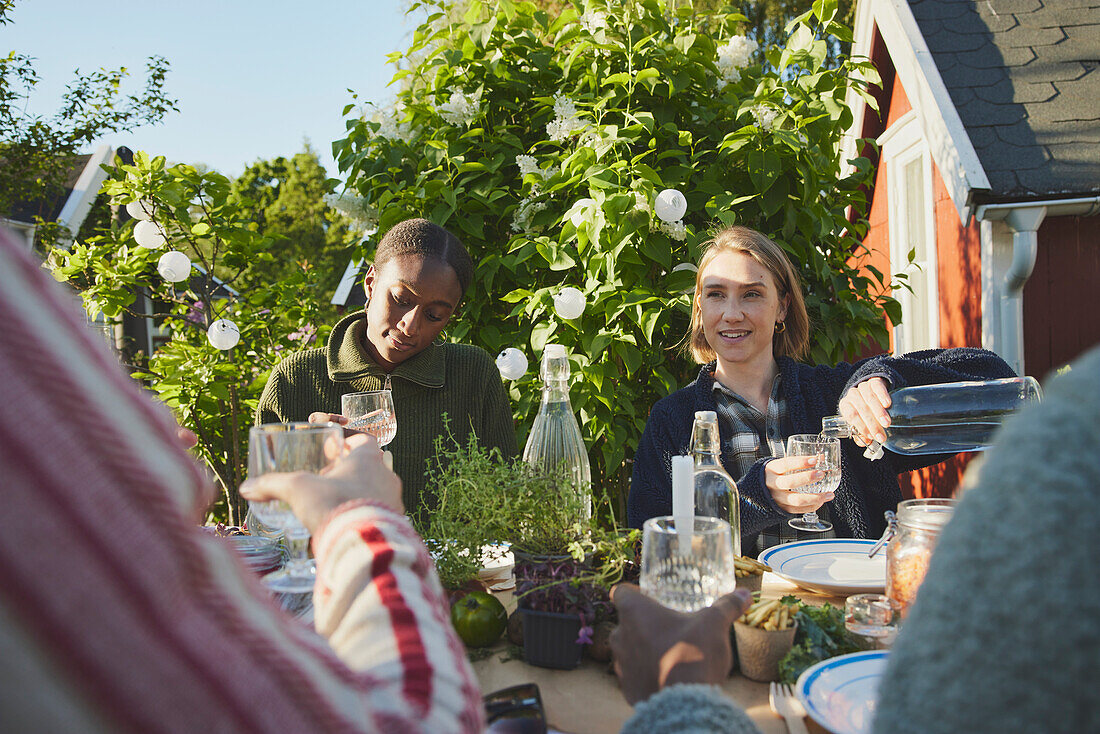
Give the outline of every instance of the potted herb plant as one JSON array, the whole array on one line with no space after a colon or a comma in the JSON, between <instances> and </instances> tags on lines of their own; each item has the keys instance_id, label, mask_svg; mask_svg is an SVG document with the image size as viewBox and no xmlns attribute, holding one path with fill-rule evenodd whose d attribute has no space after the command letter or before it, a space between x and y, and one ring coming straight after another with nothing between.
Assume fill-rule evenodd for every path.
<instances>
[{"instance_id":1,"label":"potted herb plant","mask_svg":"<svg viewBox=\"0 0 1100 734\"><path fill-rule=\"evenodd\" d=\"M607 511L593 513L589 494L577 492L564 472L541 472L518 459L506 460L497 452L484 449L471 437L465 446L445 437L437 441L435 465L431 468L428 486L435 494L419 530L436 545L437 567L444 584L456 589L477 576L481 548L491 543L508 542L514 555L518 614L522 614L525 655L530 664L552 667L575 667L585 644L591 642L594 624L614 613L607 596L610 585L620 580L635 554L637 531L622 532L609 520L602 527L593 516L611 517ZM610 505L604 496L597 511Z\"/></svg>"}]
</instances>

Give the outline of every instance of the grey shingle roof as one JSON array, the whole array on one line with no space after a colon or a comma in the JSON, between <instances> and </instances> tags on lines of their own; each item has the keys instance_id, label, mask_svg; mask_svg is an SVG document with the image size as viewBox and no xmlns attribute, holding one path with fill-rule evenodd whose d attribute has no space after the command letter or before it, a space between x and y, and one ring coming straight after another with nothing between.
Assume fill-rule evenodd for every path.
<instances>
[{"instance_id":1,"label":"grey shingle roof","mask_svg":"<svg viewBox=\"0 0 1100 734\"><path fill-rule=\"evenodd\" d=\"M997 201L1100 193L1100 0L907 0L993 188L982 200Z\"/></svg>"}]
</instances>

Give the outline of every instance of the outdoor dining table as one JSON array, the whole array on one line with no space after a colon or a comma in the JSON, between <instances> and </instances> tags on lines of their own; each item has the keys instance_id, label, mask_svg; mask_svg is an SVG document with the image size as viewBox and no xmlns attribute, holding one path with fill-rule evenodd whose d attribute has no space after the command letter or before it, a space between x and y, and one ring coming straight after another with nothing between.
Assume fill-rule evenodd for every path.
<instances>
[{"instance_id":1,"label":"outdoor dining table","mask_svg":"<svg viewBox=\"0 0 1100 734\"><path fill-rule=\"evenodd\" d=\"M622 695L615 675L609 671L609 666L586 658L574 670L556 670L531 666L519 659L506 659L505 643L498 643L498 649L472 664L484 694L514 685L533 682L538 685L550 728L570 734L616 734L633 711ZM745 710L763 734L787 734L785 722L770 710L768 698L769 684L752 681L736 673L726 680L721 689ZM762 580L761 599L771 599L790 594L810 604L820 605L826 602L843 608L844 596L827 596L804 590L771 573L765 573ZM499 592L499 596L510 612L515 606L510 592ZM811 733L826 732L807 717L807 728Z\"/></svg>"}]
</instances>

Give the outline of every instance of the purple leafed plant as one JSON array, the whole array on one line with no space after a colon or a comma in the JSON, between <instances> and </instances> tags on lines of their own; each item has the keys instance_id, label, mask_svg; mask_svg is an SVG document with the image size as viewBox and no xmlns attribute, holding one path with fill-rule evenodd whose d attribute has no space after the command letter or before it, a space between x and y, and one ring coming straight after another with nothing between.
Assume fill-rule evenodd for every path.
<instances>
[{"instance_id":1,"label":"purple leafed plant","mask_svg":"<svg viewBox=\"0 0 1100 734\"><path fill-rule=\"evenodd\" d=\"M517 564L515 569L516 579L516 593L519 607L527 610L577 615L582 623L576 644L590 644L594 624L599 619L611 614L613 610L605 587L585 581L577 577L585 572L587 565L570 558L563 561L550 560L531 563Z\"/></svg>"}]
</instances>

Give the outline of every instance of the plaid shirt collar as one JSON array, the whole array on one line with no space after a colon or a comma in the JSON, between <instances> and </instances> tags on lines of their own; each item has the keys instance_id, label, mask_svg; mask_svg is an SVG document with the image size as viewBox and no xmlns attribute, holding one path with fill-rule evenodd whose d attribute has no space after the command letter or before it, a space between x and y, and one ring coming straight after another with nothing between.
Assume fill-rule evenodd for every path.
<instances>
[{"instance_id":1,"label":"plaid shirt collar","mask_svg":"<svg viewBox=\"0 0 1100 734\"><path fill-rule=\"evenodd\" d=\"M785 456L785 437L789 431L788 408L781 389L781 378L778 374L773 382L766 413L762 412L742 397L715 379L712 387L720 423L729 429L723 437L723 456L733 456L734 465L725 467L737 479L744 477L756 461L762 458ZM797 531L784 522L760 532L755 549L745 548L744 552L759 552L778 544L799 540L835 537L833 530L822 533L808 533ZM817 511L820 518L829 522L828 504Z\"/></svg>"}]
</instances>

